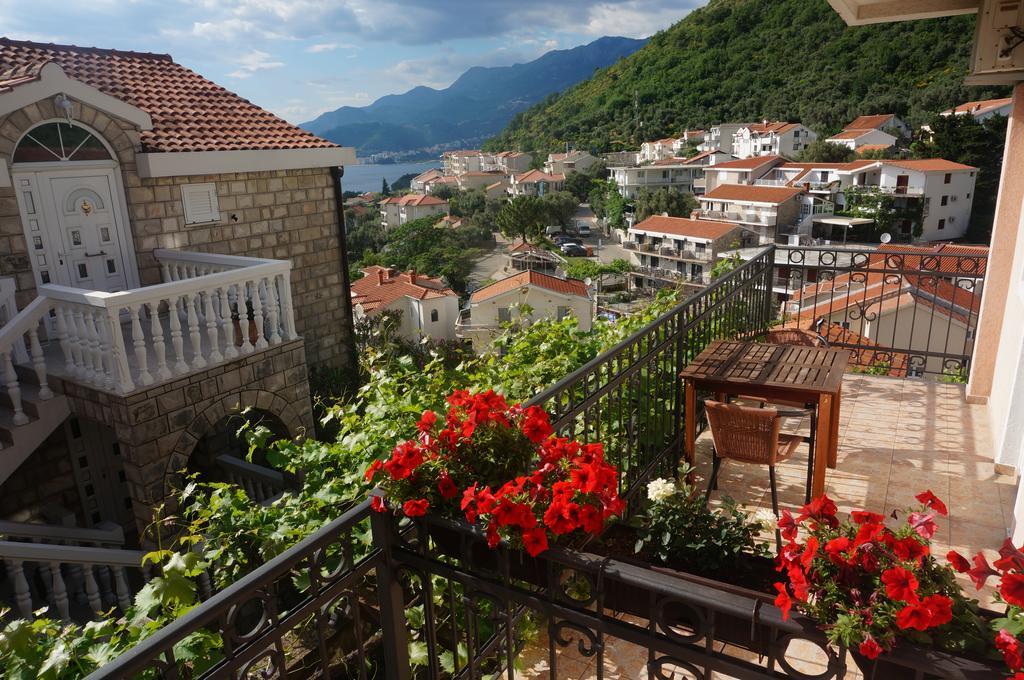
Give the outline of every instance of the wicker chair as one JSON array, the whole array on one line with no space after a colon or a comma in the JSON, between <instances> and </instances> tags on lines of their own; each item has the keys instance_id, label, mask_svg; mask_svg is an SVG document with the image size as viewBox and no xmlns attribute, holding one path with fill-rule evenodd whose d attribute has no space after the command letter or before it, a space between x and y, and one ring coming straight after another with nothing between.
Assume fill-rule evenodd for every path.
<instances>
[{"instance_id":1,"label":"wicker chair","mask_svg":"<svg viewBox=\"0 0 1024 680\"><path fill-rule=\"evenodd\" d=\"M710 497L711 491L717 487L717 480L722 460L730 460L768 466L772 505L775 516L779 517L778 497L775 470L775 465L788 459L803 440L800 436L780 433L782 417L775 408L752 407L706 400L705 405L714 443L712 451L713 461L711 478L706 492L705 501ZM776 529L777 542L781 545L781 537Z\"/></svg>"},{"instance_id":2,"label":"wicker chair","mask_svg":"<svg viewBox=\"0 0 1024 680\"><path fill-rule=\"evenodd\" d=\"M770 406L776 409L780 417L787 418L791 417L802 418L810 415L810 426L808 435L802 438L808 445L808 465L805 503L810 503L811 487L815 450L815 440L817 425L817 412L814 404L807 404L777 400L770 404L764 398L743 395L737 397L745 402L759 403L762 408ZM766 344L802 346L828 348L828 342L824 337L813 331L798 329L775 329L766 332L760 341Z\"/></svg>"}]
</instances>

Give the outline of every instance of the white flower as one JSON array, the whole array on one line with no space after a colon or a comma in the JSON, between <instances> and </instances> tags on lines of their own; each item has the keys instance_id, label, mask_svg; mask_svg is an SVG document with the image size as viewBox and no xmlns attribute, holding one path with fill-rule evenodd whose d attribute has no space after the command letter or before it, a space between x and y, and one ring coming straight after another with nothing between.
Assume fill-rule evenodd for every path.
<instances>
[{"instance_id":1,"label":"white flower","mask_svg":"<svg viewBox=\"0 0 1024 680\"><path fill-rule=\"evenodd\" d=\"M753 514L752 521L761 525L763 531L771 530L773 531L777 525L777 519L775 515L771 510L764 508L760 508Z\"/></svg>"},{"instance_id":2,"label":"white flower","mask_svg":"<svg viewBox=\"0 0 1024 680\"><path fill-rule=\"evenodd\" d=\"M664 478L659 478L650 482L647 487L647 495L649 500L653 502L660 502L669 499L676 493L677 489L675 482Z\"/></svg>"}]
</instances>

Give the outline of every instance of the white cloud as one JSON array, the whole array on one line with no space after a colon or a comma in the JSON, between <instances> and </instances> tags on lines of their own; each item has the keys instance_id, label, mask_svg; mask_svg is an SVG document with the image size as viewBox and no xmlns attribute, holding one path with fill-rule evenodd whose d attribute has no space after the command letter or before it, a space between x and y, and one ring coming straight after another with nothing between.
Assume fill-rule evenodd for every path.
<instances>
[{"instance_id":1,"label":"white cloud","mask_svg":"<svg viewBox=\"0 0 1024 680\"><path fill-rule=\"evenodd\" d=\"M683 3L661 3L642 0L627 0L613 3L603 2L589 9L588 16L582 27L584 34L595 36L611 35L636 38L647 37L681 19L691 10L702 3L692 1Z\"/></svg>"},{"instance_id":2,"label":"white cloud","mask_svg":"<svg viewBox=\"0 0 1024 680\"><path fill-rule=\"evenodd\" d=\"M358 49L354 44L344 43L328 42L330 43L322 43L314 44L306 48L305 52L314 54L319 53L329 52L341 49L348 50Z\"/></svg>"},{"instance_id":3,"label":"white cloud","mask_svg":"<svg viewBox=\"0 0 1024 680\"><path fill-rule=\"evenodd\" d=\"M285 66L284 62L272 60L271 55L265 52L258 50L251 50L251 51L235 60L241 67L227 74L231 77L243 79L248 78L258 72L277 69Z\"/></svg>"}]
</instances>

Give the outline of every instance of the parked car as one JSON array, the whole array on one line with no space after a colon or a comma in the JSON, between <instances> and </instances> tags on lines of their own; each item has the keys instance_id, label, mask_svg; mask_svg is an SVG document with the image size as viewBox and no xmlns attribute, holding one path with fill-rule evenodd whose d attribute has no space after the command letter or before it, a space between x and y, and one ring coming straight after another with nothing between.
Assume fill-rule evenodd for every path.
<instances>
[{"instance_id":1,"label":"parked car","mask_svg":"<svg viewBox=\"0 0 1024 680\"><path fill-rule=\"evenodd\" d=\"M578 243L567 243L561 246L561 253L570 257L584 257L588 256L588 250Z\"/></svg>"},{"instance_id":2,"label":"parked car","mask_svg":"<svg viewBox=\"0 0 1024 680\"><path fill-rule=\"evenodd\" d=\"M591 236L592 232L591 228L588 224L580 222L577 226L577 234L581 237L587 237Z\"/></svg>"},{"instance_id":3,"label":"parked car","mask_svg":"<svg viewBox=\"0 0 1024 680\"><path fill-rule=\"evenodd\" d=\"M561 234L566 230L560 225L553 225L545 227L544 233L548 237L552 237L556 235Z\"/></svg>"},{"instance_id":4,"label":"parked car","mask_svg":"<svg viewBox=\"0 0 1024 680\"><path fill-rule=\"evenodd\" d=\"M561 235L551 239L555 245L561 246L567 244L571 244L582 245L582 240L577 237L565 235Z\"/></svg>"}]
</instances>

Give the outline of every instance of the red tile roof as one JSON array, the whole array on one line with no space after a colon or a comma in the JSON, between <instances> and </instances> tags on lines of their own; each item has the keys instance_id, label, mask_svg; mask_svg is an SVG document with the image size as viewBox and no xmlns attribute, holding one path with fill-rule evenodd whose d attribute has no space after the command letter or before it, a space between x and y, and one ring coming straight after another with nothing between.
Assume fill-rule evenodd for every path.
<instances>
[{"instance_id":1,"label":"red tile roof","mask_svg":"<svg viewBox=\"0 0 1024 680\"><path fill-rule=\"evenodd\" d=\"M338 146L291 124L175 62L167 55L73 46L36 43L0 38L0 72L16 74L20 71L35 72L46 62L54 61L68 76L149 113L154 129L141 132L142 150L148 152L267 150L333 148ZM7 87L13 86L12 76L8 76Z\"/></svg>"},{"instance_id":2,"label":"red tile roof","mask_svg":"<svg viewBox=\"0 0 1024 680\"><path fill-rule=\"evenodd\" d=\"M943 159L934 159L908 160L887 160L882 162L887 164L906 169L922 172L948 172L972 170L978 170L975 167Z\"/></svg>"},{"instance_id":3,"label":"red tile roof","mask_svg":"<svg viewBox=\"0 0 1024 680\"><path fill-rule=\"evenodd\" d=\"M709 167L713 169L744 170L753 170L759 168L766 164L782 162L785 160L780 156L756 156L742 159L721 162Z\"/></svg>"},{"instance_id":4,"label":"red tile roof","mask_svg":"<svg viewBox=\"0 0 1024 680\"><path fill-rule=\"evenodd\" d=\"M702 200L706 199L732 201L744 201L776 204L780 204L792 199L803 192L802 188L792 187L777 187L746 185L739 185L725 184L717 187L698 199Z\"/></svg>"},{"instance_id":5,"label":"red tile roof","mask_svg":"<svg viewBox=\"0 0 1024 680\"><path fill-rule=\"evenodd\" d=\"M386 268L375 265L362 269L365 276L351 283L353 305L361 304L365 313L371 313L384 308L400 298L407 297L419 300L439 298L458 295L440 279L433 278L418 274L414 271L404 272L393 272Z\"/></svg>"},{"instance_id":6,"label":"red tile roof","mask_svg":"<svg viewBox=\"0 0 1024 680\"><path fill-rule=\"evenodd\" d=\"M424 194L411 193L396 197L391 197L381 201L382 205L387 204L409 206L418 206L447 205L448 202L440 198Z\"/></svg>"},{"instance_id":7,"label":"red tile roof","mask_svg":"<svg viewBox=\"0 0 1024 680\"><path fill-rule=\"evenodd\" d=\"M659 216L650 217L635 225L631 230L668 234L692 238L716 240L738 229L737 225L731 223L709 220Z\"/></svg>"},{"instance_id":8,"label":"red tile roof","mask_svg":"<svg viewBox=\"0 0 1024 680\"><path fill-rule=\"evenodd\" d=\"M474 292L471 297L471 302L480 302L527 285L536 286L562 294L588 298L589 294L585 283L581 280L569 278L562 278L531 270L519 273L491 284Z\"/></svg>"},{"instance_id":9,"label":"red tile roof","mask_svg":"<svg viewBox=\"0 0 1024 680\"><path fill-rule=\"evenodd\" d=\"M828 139L847 140L853 140L861 137L876 131L876 129L862 129L848 128Z\"/></svg>"},{"instance_id":10,"label":"red tile roof","mask_svg":"<svg viewBox=\"0 0 1024 680\"><path fill-rule=\"evenodd\" d=\"M760 135L773 133L778 134L782 134L798 126L800 124L778 121L754 124L747 126L751 133Z\"/></svg>"},{"instance_id":11,"label":"red tile roof","mask_svg":"<svg viewBox=\"0 0 1024 680\"><path fill-rule=\"evenodd\" d=\"M525 183L533 183L542 181L549 182L561 182L565 180L565 175L561 174L547 174L540 170L533 169L521 174L515 177L515 182L520 184Z\"/></svg>"},{"instance_id":12,"label":"red tile roof","mask_svg":"<svg viewBox=\"0 0 1024 680\"><path fill-rule=\"evenodd\" d=\"M1002 98L967 102L942 112L943 115L956 114L965 114L980 115L985 113L1008 105L1012 103L1012 98Z\"/></svg>"},{"instance_id":13,"label":"red tile roof","mask_svg":"<svg viewBox=\"0 0 1024 680\"><path fill-rule=\"evenodd\" d=\"M894 114L880 114L876 115L869 115L859 116L846 126L844 130L866 130L873 129L880 130L888 124L892 122L895 117Z\"/></svg>"},{"instance_id":14,"label":"red tile roof","mask_svg":"<svg viewBox=\"0 0 1024 680\"><path fill-rule=\"evenodd\" d=\"M865 152L872 151L883 151L891 149L893 145L881 144L869 144L860 146L856 149L856 153L861 154Z\"/></svg>"}]
</instances>

